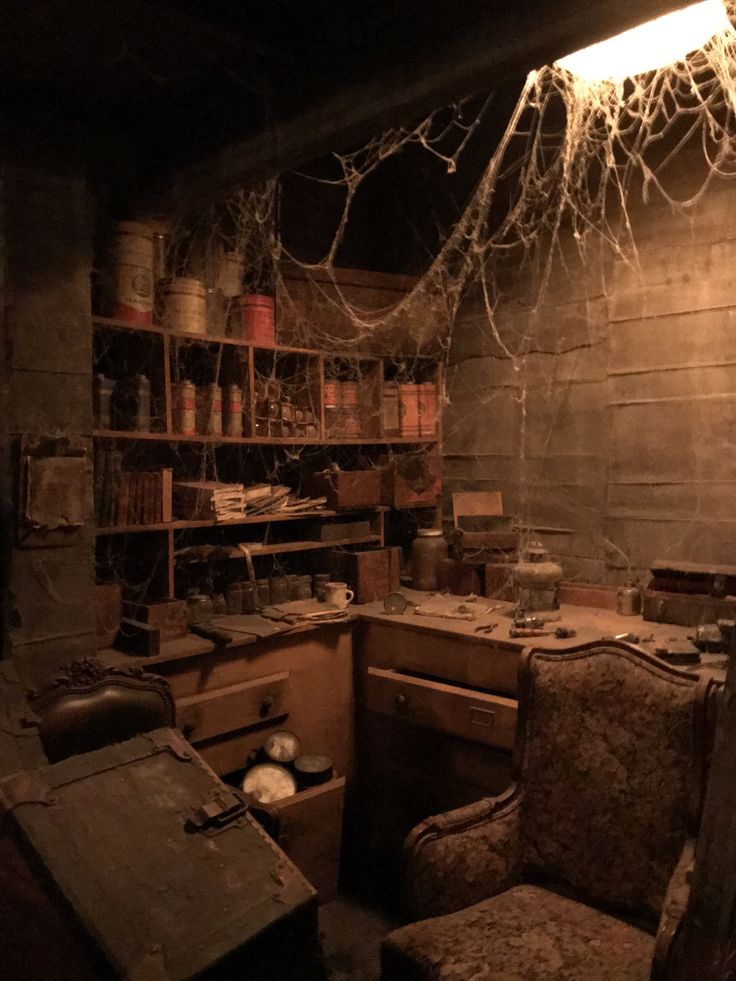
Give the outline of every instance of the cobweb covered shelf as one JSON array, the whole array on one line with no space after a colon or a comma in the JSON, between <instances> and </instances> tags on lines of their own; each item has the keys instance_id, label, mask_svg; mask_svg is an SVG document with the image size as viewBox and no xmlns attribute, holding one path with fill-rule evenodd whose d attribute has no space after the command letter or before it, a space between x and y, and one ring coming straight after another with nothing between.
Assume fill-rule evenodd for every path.
<instances>
[{"instance_id":1,"label":"cobweb covered shelf","mask_svg":"<svg viewBox=\"0 0 736 981\"><path fill-rule=\"evenodd\" d=\"M330 550L385 545L385 518L390 509L436 508L436 495L430 503L398 498L357 508L308 505L313 494L302 491L302 481L334 464L342 470L378 470L393 458L429 454L438 459L440 442L439 398L443 382L441 358L424 354L401 355L312 347L298 343L254 344L240 338L211 333L191 333L156 324L138 325L110 317L92 318L94 359L96 554L98 582L120 582L124 598L139 603L185 597L194 586L213 595L226 593L228 584L242 579L252 561L258 578L328 571ZM247 513L229 519L182 513L172 488L182 481L250 487L261 484L288 489L297 511Z\"/></svg>"}]
</instances>

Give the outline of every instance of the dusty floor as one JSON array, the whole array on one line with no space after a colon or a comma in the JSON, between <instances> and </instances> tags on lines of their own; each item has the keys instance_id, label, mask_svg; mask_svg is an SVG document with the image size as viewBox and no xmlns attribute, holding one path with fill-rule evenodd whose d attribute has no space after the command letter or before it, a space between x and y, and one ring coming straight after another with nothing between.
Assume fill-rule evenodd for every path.
<instances>
[{"instance_id":1,"label":"dusty floor","mask_svg":"<svg viewBox=\"0 0 736 981\"><path fill-rule=\"evenodd\" d=\"M398 925L379 912L361 905L353 899L342 897L320 908L320 931L331 981L378 981L380 974L380 944L383 937Z\"/></svg>"}]
</instances>

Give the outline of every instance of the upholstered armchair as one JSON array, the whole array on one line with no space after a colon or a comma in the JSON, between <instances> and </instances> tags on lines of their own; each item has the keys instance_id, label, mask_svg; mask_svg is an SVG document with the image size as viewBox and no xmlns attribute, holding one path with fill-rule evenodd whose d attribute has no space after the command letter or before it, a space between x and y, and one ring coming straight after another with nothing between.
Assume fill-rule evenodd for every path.
<instances>
[{"instance_id":1,"label":"upholstered armchair","mask_svg":"<svg viewBox=\"0 0 736 981\"><path fill-rule=\"evenodd\" d=\"M669 944L686 901L687 881L705 781L706 753L718 686L671 667L636 648L613 642L584 645L563 654L531 650L523 654L519 677L519 719L514 764L517 780L505 794L423 821L407 839L407 900L411 917L421 920L394 931L383 943L383 981L638 981L661 976Z\"/></svg>"}]
</instances>

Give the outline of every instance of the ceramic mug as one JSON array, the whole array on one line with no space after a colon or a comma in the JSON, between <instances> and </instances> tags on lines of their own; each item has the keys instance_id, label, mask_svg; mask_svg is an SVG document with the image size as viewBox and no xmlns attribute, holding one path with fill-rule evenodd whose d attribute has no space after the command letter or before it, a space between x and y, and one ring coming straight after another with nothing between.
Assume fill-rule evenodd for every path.
<instances>
[{"instance_id":1,"label":"ceramic mug","mask_svg":"<svg viewBox=\"0 0 736 981\"><path fill-rule=\"evenodd\" d=\"M326 583L324 587L324 594L326 602L330 605L340 610L346 609L349 603L354 599L354 592L348 588L345 582L336 582L331 581Z\"/></svg>"}]
</instances>

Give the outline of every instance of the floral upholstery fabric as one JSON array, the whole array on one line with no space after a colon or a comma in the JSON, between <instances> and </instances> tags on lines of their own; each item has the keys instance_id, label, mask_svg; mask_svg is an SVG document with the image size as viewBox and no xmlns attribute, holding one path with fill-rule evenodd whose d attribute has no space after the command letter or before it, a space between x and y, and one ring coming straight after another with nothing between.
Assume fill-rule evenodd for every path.
<instances>
[{"instance_id":1,"label":"floral upholstery fabric","mask_svg":"<svg viewBox=\"0 0 736 981\"><path fill-rule=\"evenodd\" d=\"M515 798L495 812L493 800L482 801L428 820L423 826L425 830L418 845L410 853L407 871L407 902L413 918L417 919L458 910L487 898L518 883L520 870L519 825L519 799Z\"/></svg>"},{"instance_id":2,"label":"floral upholstery fabric","mask_svg":"<svg viewBox=\"0 0 736 981\"><path fill-rule=\"evenodd\" d=\"M401 928L387 937L382 949L383 981L557 981L648 981L655 939L630 925L571 900L534 886L519 886L461 911Z\"/></svg>"},{"instance_id":3,"label":"floral upholstery fabric","mask_svg":"<svg viewBox=\"0 0 736 981\"><path fill-rule=\"evenodd\" d=\"M687 832L689 792L694 762L694 709L697 680L669 675L633 654L602 648L591 655L534 655L530 662L530 706L525 727L521 779L524 795L521 817L523 863L564 884L579 897L658 916L670 876L678 860Z\"/></svg>"}]
</instances>

